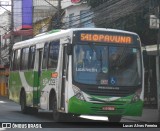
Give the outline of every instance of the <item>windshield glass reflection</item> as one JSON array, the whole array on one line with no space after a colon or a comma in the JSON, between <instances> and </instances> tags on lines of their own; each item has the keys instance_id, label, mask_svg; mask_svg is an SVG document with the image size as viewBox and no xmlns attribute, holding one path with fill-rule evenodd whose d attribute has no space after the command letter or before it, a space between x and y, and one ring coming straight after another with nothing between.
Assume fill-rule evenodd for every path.
<instances>
[{"instance_id":1,"label":"windshield glass reflection","mask_svg":"<svg viewBox=\"0 0 160 131\"><path fill-rule=\"evenodd\" d=\"M135 48L125 47L104 46L94 45L96 44L92 44L80 45L80 44L74 46L74 52L73 56L74 56L73 68L74 80L77 82L85 84L107 85L118 86L136 86L140 84L141 76L141 69L140 54L139 50Z\"/></svg>"}]
</instances>

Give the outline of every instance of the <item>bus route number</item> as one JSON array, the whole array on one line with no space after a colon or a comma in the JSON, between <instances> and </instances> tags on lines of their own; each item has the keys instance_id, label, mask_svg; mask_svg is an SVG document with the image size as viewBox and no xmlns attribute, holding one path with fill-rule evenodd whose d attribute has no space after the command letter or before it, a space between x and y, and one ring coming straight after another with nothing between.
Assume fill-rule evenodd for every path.
<instances>
[{"instance_id":1,"label":"bus route number","mask_svg":"<svg viewBox=\"0 0 160 131\"><path fill-rule=\"evenodd\" d=\"M55 79L50 79L49 81L49 85L55 85Z\"/></svg>"},{"instance_id":2,"label":"bus route number","mask_svg":"<svg viewBox=\"0 0 160 131\"><path fill-rule=\"evenodd\" d=\"M46 77L44 80L43 78L43 84L44 86L48 84L49 85L55 85L56 81L55 83L55 79L50 79L49 81Z\"/></svg>"}]
</instances>

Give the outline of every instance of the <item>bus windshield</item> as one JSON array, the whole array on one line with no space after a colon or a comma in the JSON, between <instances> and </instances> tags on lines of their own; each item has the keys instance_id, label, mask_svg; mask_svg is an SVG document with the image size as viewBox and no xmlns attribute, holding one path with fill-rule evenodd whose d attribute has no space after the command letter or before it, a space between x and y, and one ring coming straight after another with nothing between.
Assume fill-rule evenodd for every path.
<instances>
[{"instance_id":1,"label":"bus windshield","mask_svg":"<svg viewBox=\"0 0 160 131\"><path fill-rule=\"evenodd\" d=\"M140 49L131 47L123 46L117 46L105 45L107 46L90 43L88 44L78 44L74 45L73 60L73 77L74 81L83 84L103 85L110 86L137 86L141 84L141 66Z\"/></svg>"}]
</instances>

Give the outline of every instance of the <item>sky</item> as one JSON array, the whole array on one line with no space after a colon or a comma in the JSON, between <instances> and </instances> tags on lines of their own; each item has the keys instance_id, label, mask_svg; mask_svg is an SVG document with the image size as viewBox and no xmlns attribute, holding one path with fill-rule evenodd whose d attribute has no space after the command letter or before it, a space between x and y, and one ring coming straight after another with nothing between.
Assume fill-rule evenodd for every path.
<instances>
[{"instance_id":1,"label":"sky","mask_svg":"<svg viewBox=\"0 0 160 131\"><path fill-rule=\"evenodd\" d=\"M11 0L0 0L0 5L4 5L7 5L5 4L10 5L11 5ZM0 14L1 14L5 11L7 11L0 6ZM8 10L11 10L11 6L2 6Z\"/></svg>"}]
</instances>

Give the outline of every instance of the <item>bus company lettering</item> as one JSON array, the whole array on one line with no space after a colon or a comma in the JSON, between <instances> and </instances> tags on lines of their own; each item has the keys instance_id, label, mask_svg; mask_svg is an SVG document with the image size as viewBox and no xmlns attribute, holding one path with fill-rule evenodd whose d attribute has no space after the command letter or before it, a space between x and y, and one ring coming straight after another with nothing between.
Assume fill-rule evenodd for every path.
<instances>
[{"instance_id":1,"label":"bus company lettering","mask_svg":"<svg viewBox=\"0 0 160 131\"><path fill-rule=\"evenodd\" d=\"M131 44L132 42L132 37L128 36L111 35L101 34L95 34L81 33L80 38L81 41L87 41L102 42L112 43L121 44Z\"/></svg>"},{"instance_id":2,"label":"bus company lettering","mask_svg":"<svg viewBox=\"0 0 160 131\"><path fill-rule=\"evenodd\" d=\"M97 69L95 68L76 68L76 71L85 72L97 72Z\"/></svg>"},{"instance_id":3,"label":"bus company lettering","mask_svg":"<svg viewBox=\"0 0 160 131\"><path fill-rule=\"evenodd\" d=\"M45 77L42 81L43 86L47 85L47 84L51 85L55 85L55 79L51 79L49 80L46 78Z\"/></svg>"}]
</instances>

